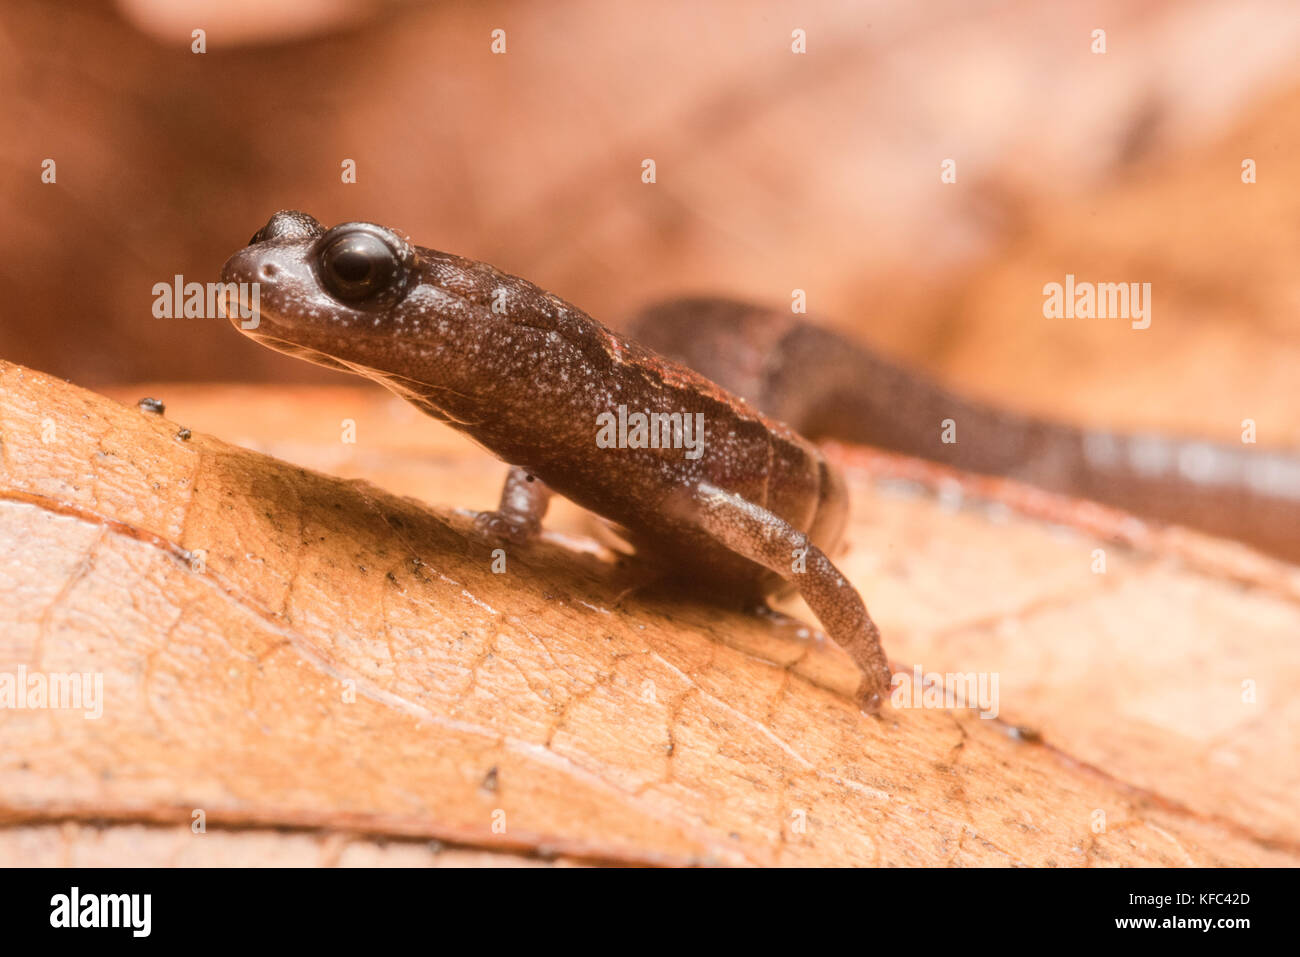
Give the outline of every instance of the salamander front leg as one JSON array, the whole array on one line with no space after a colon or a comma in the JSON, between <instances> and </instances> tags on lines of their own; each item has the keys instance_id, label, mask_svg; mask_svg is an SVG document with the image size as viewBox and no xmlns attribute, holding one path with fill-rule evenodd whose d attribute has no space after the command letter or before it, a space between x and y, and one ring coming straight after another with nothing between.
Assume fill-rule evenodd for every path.
<instances>
[{"instance_id":1,"label":"salamander front leg","mask_svg":"<svg viewBox=\"0 0 1300 957\"><path fill-rule=\"evenodd\" d=\"M550 488L522 467L511 466L502 489L499 505L497 511L480 513L475 520L475 527L482 533L491 537L515 543L522 543L538 534L552 494Z\"/></svg>"},{"instance_id":2,"label":"salamander front leg","mask_svg":"<svg viewBox=\"0 0 1300 957\"><path fill-rule=\"evenodd\" d=\"M729 549L781 576L795 586L819 619L827 633L848 653L862 673L856 697L861 708L876 714L889 693L892 675L875 626L860 595L821 550L811 543L805 535L773 513L739 496L703 483L694 490L689 511L691 521Z\"/></svg>"}]
</instances>

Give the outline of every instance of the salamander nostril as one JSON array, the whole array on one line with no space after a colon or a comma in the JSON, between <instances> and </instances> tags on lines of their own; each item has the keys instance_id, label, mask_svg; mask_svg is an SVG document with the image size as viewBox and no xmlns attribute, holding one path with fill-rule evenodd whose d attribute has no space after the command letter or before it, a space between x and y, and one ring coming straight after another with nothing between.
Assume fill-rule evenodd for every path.
<instances>
[{"instance_id":1,"label":"salamander nostril","mask_svg":"<svg viewBox=\"0 0 1300 957\"><path fill-rule=\"evenodd\" d=\"M271 263L263 263L259 269L259 275L262 279L269 280L273 279L276 275L278 271L277 267Z\"/></svg>"}]
</instances>

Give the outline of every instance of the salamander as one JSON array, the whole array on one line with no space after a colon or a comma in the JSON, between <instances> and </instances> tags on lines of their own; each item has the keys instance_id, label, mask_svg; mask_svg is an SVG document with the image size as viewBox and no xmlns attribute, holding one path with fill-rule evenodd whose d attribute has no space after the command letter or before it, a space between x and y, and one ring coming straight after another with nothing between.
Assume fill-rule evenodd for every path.
<instances>
[{"instance_id":1,"label":"salamander","mask_svg":"<svg viewBox=\"0 0 1300 957\"><path fill-rule=\"evenodd\" d=\"M256 324L231 317L240 330L265 346L320 365L363 375L465 434L510 465L497 510L480 515L476 525L489 537L517 542L537 533L554 492L616 524L639 550L649 549L684 578L736 601L758 605L780 590L796 589L861 672L855 701L873 713L889 693L891 674L879 633L860 594L831 561L844 532L847 510L845 481L812 439L838 437L925 457L964 469L1022 478L1051 489L1181 520L1222 531L1215 502L1238 521L1231 534L1294 547L1300 485L1292 458L1199 443L1095 433L1026 418L970 402L796 316L729 300L691 299L649 307L634 321L632 335L621 335L539 286L480 262L416 245L398 230L351 221L327 229L305 212L280 211L221 270L230 295L239 296L239 284L258 284ZM958 441L942 442L942 421L956 422ZM1282 518L1292 519L1287 535L1278 534Z\"/></svg>"},{"instance_id":2,"label":"salamander","mask_svg":"<svg viewBox=\"0 0 1300 957\"><path fill-rule=\"evenodd\" d=\"M876 447L940 463L959 470L1014 479L1056 493L1100 503L1164 523L1184 525L1218 536L1236 539L1290 562L1300 562L1300 454L1249 444L1228 444L1156 433L1128 434L1051 422L972 401L825 328L783 312L723 299L694 298L653 305L640 312L630 328L636 340L720 383L811 439L832 438Z\"/></svg>"}]
</instances>

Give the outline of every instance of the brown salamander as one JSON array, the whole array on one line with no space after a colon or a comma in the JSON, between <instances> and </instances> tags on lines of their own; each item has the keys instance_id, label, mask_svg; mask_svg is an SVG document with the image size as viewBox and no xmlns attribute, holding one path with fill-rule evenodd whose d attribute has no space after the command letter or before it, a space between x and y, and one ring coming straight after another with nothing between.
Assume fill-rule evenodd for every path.
<instances>
[{"instance_id":1,"label":"brown salamander","mask_svg":"<svg viewBox=\"0 0 1300 957\"><path fill-rule=\"evenodd\" d=\"M968 471L1011 478L1058 493L1098 502L1139 515L1243 541L1288 561L1300 562L1300 455L1243 444L1233 445L1155 434L1129 434L1079 428L1029 417L971 401L834 333L789 314L722 299L684 299L650 307L637 317L631 333L639 342L709 377L810 438L833 438L887 449ZM955 441L943 441L949 419Z\"/></svg>"},{"instance_id":2,"label":"brown salamander","mask_svg":"<svg viewBox=\"0 0 1300 957\"><path fill-rule=\"evenodd\" d=\"M857 700L873 712L888 693L891 675L878 633L859 594L830 560L842 535L847 509L845 485L809 437L834 436L913 454L967 469L1016 477L1056 490L1223 532L1224 512L1238 516L1238 535L1265 545L1294 541L1300 494L1297 463L1285 457L1199 443L1086 432L1003 413L962 399L826 331L785 314L724 300L685 300L653 308L639 316L634 339L617 334L558 297L486 264L414 245L397 231L369 223L345 223L327 230L307 214L282 210L223 266L224 283L258 283L258 323L235 323L261 344L313 362L366 376L466 434L510 465L498 511L480 516L481 530L516 541L538 531L553 490L623 528L638 548L653 548L685 576L743 602L760 602L778 589L794 586L862 672ZM954 445L940 441L942 419L953 419L961 435Z\"/></svg>"}]
</instances>

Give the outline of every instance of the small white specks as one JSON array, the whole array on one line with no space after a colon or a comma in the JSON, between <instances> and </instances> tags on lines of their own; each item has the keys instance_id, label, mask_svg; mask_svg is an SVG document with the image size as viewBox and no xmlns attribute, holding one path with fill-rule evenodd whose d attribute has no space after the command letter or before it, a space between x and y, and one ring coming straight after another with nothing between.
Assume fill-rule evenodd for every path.
<instances>
[{"instance_id":1,"label":"small white specks","mask_svg":"<svg viewBox=\"0 0 1300 957\"><path fill-rule=\"evenodd\" d=\"M496 610L469 592L468 590L462 589L462 595L474 604L482 608L493 615L499 614Z\"/></svg>"},{"instance_id":2,"label":"small white specks","mask_svg":"<svg viewBox=\"0 0 1300 957\"><path fill-rule=\"evenodd\" d=\"M1121 456L1120 443L1113 434L1106 432L1086 432L1083 437L1083 448L1085 457L1090 465L1096 468L1112 468L1119 463Z\"/></svg>"},{"instance_id":3,"label":"small white specks","mask_svg":"<svg viewBox=\"0 0 1300 957\"><path fill-rule=\"evenodd\" d=\"M1162 438L1151 436L1133 436L1128 439L1128 460L1132 469L1140 475L1154 477L1169 471L1174 464L1174 453L1172 443Z\"/></svg>"},{"instance_id":4,"label":"small white specks","mask_svg":"<svg viewBox=\"0 0 1300 957\"><path fill-rule=\"evenodd\" d=\"M985 511L987 519L994 524L1005 525L1010 521L1011 515L1011 510L1005 503L997 502L990 502L986 507Z\"/></svg>"},{"instance_id":5,"label":"small white specks","mask_svg":"<svg viewBox=\"0 0 1300 957\"><path fill-rule=\"evenodd\" d=\"M956 511L961 507L964 499L964 492L960 484L956 480L946 479L939 484L937 491L938 504L947 511Z\"/></svg>"},{"instance_id":6,"label":"small white specks","mask_svg":"<svg viewBox=\"0 0 1300 957\"><path fill-rule=\"evenodd\" d=\"M1208 443L1189 443L1179 450L1177 462L1178 471L1184 477L1196 482L1207 483L1223 481L1235 471L1219 452Z\"/></svg>"},{"instance_id":7,"label":"small white specks","mask_svg":"<svg viewBox=\"0 0 1300 957\"><path fill-rule=\"evenodd\" d=\"M1261 453L1259 458L1246 463L1245 472L1245 482L1252 491L1281 498L1294 499L1300 498L1300 463L1273 454Z\"/></svg>"}]
</instances>

